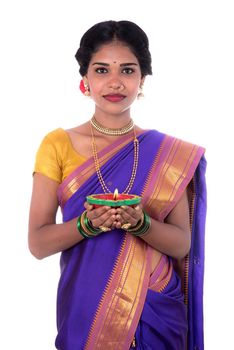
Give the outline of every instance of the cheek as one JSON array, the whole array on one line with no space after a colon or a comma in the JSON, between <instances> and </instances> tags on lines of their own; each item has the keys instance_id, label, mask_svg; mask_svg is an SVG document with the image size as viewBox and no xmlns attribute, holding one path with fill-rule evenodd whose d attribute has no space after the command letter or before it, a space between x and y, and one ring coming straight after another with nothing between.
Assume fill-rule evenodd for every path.
<instances>
[{"instance_id":1,"label":"cheek","mask_svg":"<svg viewBox=\"0 0 234 350\"><path fill-rule=\"evenodd\" d=\"M89 80L91 81L90 85L90 89L93 94L99 94L102 90L103 85L100 81L96 80Z\"/></svg>"},{"instance_id":2,"label":"cheek","mask_svg":"<svg viewBox=\"0 0 234 350\"><path fill-rule=\"evenodd\" d=\"M135 84L131 87L131 95L133 96L137 96L137 95L139 91L139 86L137 83Z\"/></svg>"},{"instance_id":3,"label":"cheek","mask_svg":"<svg viewBox=\"0 0 234 350\"><path fill-rule=\"evenodd\" d=\"M134 79L136 80L132 81L131 85L128 87L131 89L132 93L138 93L140 85L140 83L141 83L139 79Z\"/></svg>"},{"instance_id":4,"label":"cheek","mask_svg":"<svg viewBox=\"0 0 234 350\"><path fill-rule=\"evenodd\" d=\"M97 84L90 84L90 90L91 96L95 98L96 97L100 94L100 92Z\"/></svg>"}]
</instances>

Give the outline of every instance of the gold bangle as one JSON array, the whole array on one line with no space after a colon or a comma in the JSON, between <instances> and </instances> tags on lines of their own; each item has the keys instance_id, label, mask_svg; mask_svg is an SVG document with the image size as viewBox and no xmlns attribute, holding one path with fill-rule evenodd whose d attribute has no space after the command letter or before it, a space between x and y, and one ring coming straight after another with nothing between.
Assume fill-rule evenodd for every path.
<instances>
[{"instance_id":1,"label":"gold bangle","mask_svg":"<svg viewBox=\"0 0 234 350\"><path fill-rule=\"evenodd\" d=\"M86 211L84 211L81 216L80 223L81 221L81 226L83 230L88 236L93 237L95 236L90 230L89 231L86 225L85 226L84 218L86 214Z\"/></svg>"}]
</instances>

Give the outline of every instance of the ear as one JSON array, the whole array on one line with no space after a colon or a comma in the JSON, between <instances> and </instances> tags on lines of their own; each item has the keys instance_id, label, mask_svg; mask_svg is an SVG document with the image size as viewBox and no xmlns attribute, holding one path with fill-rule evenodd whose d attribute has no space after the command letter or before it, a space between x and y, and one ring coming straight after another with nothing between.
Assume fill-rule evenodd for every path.
<instances>
[{"instance_id":1,"label":"ear","mask_svg":"<svg viewBox=\"0 0 234 350\"><path fill-rule=\"evenodd\" d=\"M88 85L88 82L87 75L86 75L82 77L83 80L85 85Z\"/></svg>"},{"instance_id":2,"label":"ear","mask_svg":"<svg viewBox=\"0 0 234 350\"><path fill-rule=\"evenodd\" d=\"M141 88L144 84L145 80L145 76L144 75L141 79L140 86Z\"/></svg>"}]
</instances>

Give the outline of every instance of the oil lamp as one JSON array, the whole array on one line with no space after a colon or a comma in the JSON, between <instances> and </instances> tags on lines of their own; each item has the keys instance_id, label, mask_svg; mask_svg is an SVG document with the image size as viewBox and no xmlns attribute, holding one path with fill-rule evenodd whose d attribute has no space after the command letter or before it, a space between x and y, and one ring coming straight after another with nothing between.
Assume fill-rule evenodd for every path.
<instances>
[{"instance_id":1,"label":"oil lamp","mask_svg":"<svg viewBox=\"0 0 234 350\"><path fill-rule=\"evenodd\" d=\"M88 203L94 206L95 208L101 206L119 207L122 206L133 206L139 204L141 201L141 197L137 195L133 194L119 193L117 187L114 192L114 193L93 194L86 197Z\"/></svg>"}]
</instances>

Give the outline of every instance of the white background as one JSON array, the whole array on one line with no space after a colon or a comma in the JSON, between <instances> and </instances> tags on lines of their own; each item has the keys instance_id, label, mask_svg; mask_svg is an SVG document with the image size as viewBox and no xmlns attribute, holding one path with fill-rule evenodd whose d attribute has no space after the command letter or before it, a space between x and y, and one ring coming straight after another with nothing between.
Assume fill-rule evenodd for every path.
<instances>
[{"instance_id":1,"label":"white background","mask_svg":"<svg viewBox=\"0 0 234 350\"><path fill-rule=\"evenodd\" d=\"M233 242L233 128L230 124L234 114L233 100L234 94L234 55L233 51L234 15L230 1L146 1L137 3L124 1L66 1L56 0L25 1L8 0L0 4L0 95L1 135L0 139L1 165L1 196L0 317L1 325L0 348L6 350L20 349L29 350L49 350L54 348L54 339L56 334L55 313L56 288L59 275L59 255L38 261L31 256L27 247L27 223L32 181L32 172L35 153L43 136L56 127L73 127L90 118L93 110L92 102L81 96L78 88L80 79L74 55L78 47L81 34L96 22L112 19L118 20L125 19L132 20L141 26L149 36L154 75L146 81L144 101L137 101L132 115L138 125L156 129L204 146L207 150L208 215L207 220L205 289L204 297L205 307L205 341L207 350L234 348L233 331Z\"/></svg>"}]
</instances>

